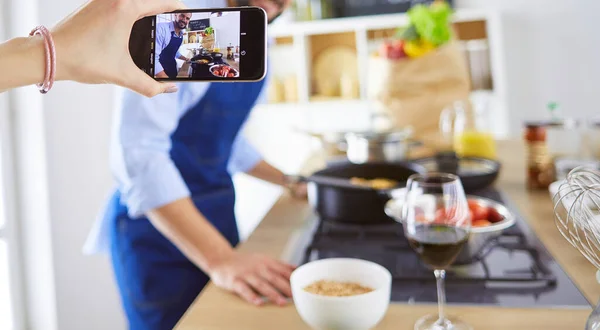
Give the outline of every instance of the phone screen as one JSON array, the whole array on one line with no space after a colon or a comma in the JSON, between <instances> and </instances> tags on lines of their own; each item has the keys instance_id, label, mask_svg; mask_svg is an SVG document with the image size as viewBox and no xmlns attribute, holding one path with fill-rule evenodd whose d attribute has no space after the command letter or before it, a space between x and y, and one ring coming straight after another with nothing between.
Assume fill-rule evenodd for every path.
<instances>
[{"instance_id":1,"label":"phone screen","mask_svg":"<svg viewBox=\"0 0 600 330\"><path fill-rule=\"evenodd\" d=\"M256 7L240 7L235 8L189 9L142 18L134 24L130 38L129 49L133 60L138 67L152 77L160 81L257 81L263 79L266 73L266 33L267 17L263 9Z\"/></svg>"}]
</instances>

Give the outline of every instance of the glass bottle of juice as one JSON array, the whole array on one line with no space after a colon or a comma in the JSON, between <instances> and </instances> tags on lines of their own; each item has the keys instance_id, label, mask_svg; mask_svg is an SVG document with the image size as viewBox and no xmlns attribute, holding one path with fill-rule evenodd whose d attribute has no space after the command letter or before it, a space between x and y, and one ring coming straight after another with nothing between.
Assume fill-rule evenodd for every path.
<instances>
[{"instance_id":1,"label":"glass bottle of juice","mask_svg":"<svg viewBox=\"0 0 600 330\"><path fill-rule=\"evenodd\" d=\"M493 135L487 124L487 113L485 105L481 105L475 106L470 102L457 101L451 106L443 110L440 121L440 125L443 135L453 147L459 157L473 157L491 159L496 160L496 143Z\"/></svg>"}]
</instances>

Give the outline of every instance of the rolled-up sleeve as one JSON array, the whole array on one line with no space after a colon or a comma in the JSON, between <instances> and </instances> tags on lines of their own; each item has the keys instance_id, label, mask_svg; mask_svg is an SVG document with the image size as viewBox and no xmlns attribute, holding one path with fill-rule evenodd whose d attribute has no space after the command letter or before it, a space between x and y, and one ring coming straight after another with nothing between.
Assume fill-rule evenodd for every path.
<instances>
[{"instance_id":1,"label":"rolled-up sleeve","mask_svg":"<svg viewBox=\"0 0 600 330\"><path fill-rule=\"evenodd\" d=\"M155 74L161 73L164 69L160 62L160 55L164 49L168 44L170 32L168 26L163 23L157 25L156 29L155 54Z\"/></svg>"},{"instance_id":2,"label":"rolled-up sleeve","mask_svg":"<svg viewBox=\"0 0 600 330\"><path fill-rule=\"evenodd\" d=\"M240 131L233 144L230 159L228 165L228 170L230 174L234 174L240 172L246 173L255 167L262 159L260 152L252 145L249 142L243 135L242 131Z\"/></svg>"},{"instance_id":3,"label":"rolled-up sleeve","mask_svg":"<svg viewBox=\"0 0 600 330\"><path fill-rule=\"evenodd\" d=\"M113 141L111 148L111 169L118 183L122 201L127 206L129 214L132 218L140 217L150 210L167 204L190 195L188 188L170 157L171 142L170 136L177 126L181 113L177 111L178 105L178 99L177 94L163 94L150 99L129 91L124 91L122 102L115 117L118 122L115 126Z\"/></svg>"}]
</instances>

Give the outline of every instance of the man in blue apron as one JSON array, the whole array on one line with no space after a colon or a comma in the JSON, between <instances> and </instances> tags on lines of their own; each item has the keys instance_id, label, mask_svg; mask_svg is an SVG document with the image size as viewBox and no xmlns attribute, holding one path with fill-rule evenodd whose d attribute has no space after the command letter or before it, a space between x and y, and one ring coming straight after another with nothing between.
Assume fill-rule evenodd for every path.
<instances>
[{"instance_id":1,"label":"man in blue apron","mask_svg":"<svg viewBox=\"0 0 600 330\"><path fill-rule=\"evenodd\" d=\"M121 298L131 330L169 330L173 328L209 280L224 289L234 292L247 301L257 305L267 303L262 297L275 304L284 305L291 294L289 279L293 266L262 255L242 254L234 249L239 240L234 210L235 196L231 173L240 171L296 191L303 191L303 187L288 183L285 175L264 161L239 133L240 129L263 90L264 81L249 83L183 83L177 94L165 94L149 99L126 90L116 118L111 151L111 167L119 186L110 199L102 218L86 248L110 252L113 267ZM196 3L186 2L189 7L223 7L226 2L201 0ZM270 17L279 13L267 11Z\"/></svg>"},{"instance_id":2,"label":"man in blue apron","mask_svg":"<svg viewBox=\"0 0 600 330\"><path fill-rule=\"evenodd\" d=\"M189 59L181 54L179 50L183 42L183 33L192 17L192 13L178 13L175 21L171 22L158 23L156 26L155 51L155 78L169 78L173 79L177 77L178 73L178 68L176 58L187 62Z\"/></svg>"}]
</instances>

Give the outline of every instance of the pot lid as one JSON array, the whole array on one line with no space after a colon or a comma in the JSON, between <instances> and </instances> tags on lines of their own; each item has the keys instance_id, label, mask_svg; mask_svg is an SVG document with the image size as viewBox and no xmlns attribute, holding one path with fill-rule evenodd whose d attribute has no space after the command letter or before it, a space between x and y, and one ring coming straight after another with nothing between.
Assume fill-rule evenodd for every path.
<instances>
[{"instance_id":1,"label":"pot lid","mask_svg":"<svg viewBox=\"0 0 600 330\"><path fill-rule=\"evenodd\" d=\"M354 132L350 132L346 133L346 138L350 137L361 138L376 142L393 142L402 141L408 139L412 136L412 130L408 129L394 129L396 130L379 131L381 132L372 131Z\"/></svg>"}]
</instances>

